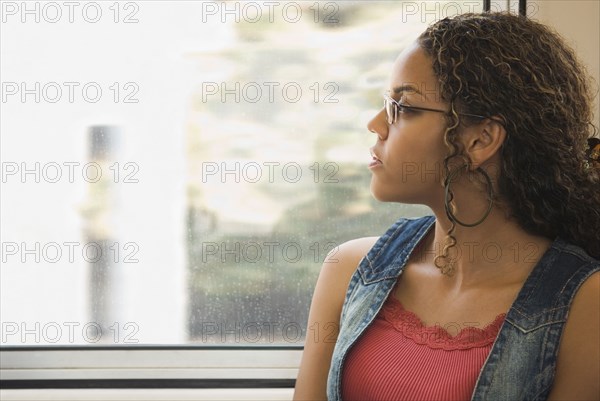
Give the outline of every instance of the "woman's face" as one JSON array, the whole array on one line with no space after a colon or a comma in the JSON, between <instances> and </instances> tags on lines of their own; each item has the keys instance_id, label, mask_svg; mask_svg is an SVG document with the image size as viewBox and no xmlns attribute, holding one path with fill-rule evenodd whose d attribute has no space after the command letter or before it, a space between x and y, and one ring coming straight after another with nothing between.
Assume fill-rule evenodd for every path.
<instances>
[{"instance_id":1,"label":"woman's face","mask_svg":"<svg viewBox=\"0 0 600 401\"><path fill-rule=\"evenodd\" d=\"M373 155L382 163L371 163L370 168L372 172L371 189L374 197L381 201L427 204L443 198L441 183L442 162L447 150L443 140L446 124L444 114L430 111L399 111L396 120L392 125L388 124L385 110L381 110L367 125L368 129L376 134L377 143L371 148ZM449 107L448 103L442 101L437 80L434 74L431 61L422 49L415 43L403 51L395 62L392 71L388 96L404 105L448 111Z\"/></svg>"}]
</instances>

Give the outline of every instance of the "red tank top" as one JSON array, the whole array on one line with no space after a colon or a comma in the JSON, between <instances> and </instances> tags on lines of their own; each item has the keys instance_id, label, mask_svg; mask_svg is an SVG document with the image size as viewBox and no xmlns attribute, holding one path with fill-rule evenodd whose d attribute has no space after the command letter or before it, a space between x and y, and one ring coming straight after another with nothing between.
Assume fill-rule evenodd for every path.
<instances>
[{"instance_id":1,"label":"red tank top","mask_svg":"<svg viewBox=\"0 0 600 401\"><path fill-rule=\"evenodd\" d=\"M444 327L436 326L425 327L419 318L412 312L405 310L398 299L390 295L376 318L351 348L344 362L342 373L342 400L347 401L357 400L364 401L407 400L430 401L470 400L476 381L506 315L499 314L494 321L484 327L458 327L458 324Z\"/></svg>"}]
</instances>

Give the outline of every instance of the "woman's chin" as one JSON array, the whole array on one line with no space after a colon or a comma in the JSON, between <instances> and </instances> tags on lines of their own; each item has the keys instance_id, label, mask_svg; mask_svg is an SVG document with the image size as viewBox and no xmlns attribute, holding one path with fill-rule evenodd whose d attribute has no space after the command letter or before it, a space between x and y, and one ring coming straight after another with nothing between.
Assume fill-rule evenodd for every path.
<instances>
[{"instance_id":1,"label":"woman's chin","mask_svg":"<svg viewBox=\"0 0 600 401\"><path fill-rule=\"evenodd\" d=\"M384 202L393 202L397 201L397 194L391 192L371 183L371 185L370 190L372 195L377 201Z\"/></svg>"},{"instance_id":2,"label":"woman's chin","mask_svg":"<svg viewBox=\"0 0 600 401\"><path fill-rule=\"evenodd\" d=\"M376 184L378 183L371 182L370 191L374 199L381 202L391 202L411 204L417 204L421 203L421 200L415 198L419 198L414 195L398 193L398 188L386 188Z\"/></svg>"}]
</instances>

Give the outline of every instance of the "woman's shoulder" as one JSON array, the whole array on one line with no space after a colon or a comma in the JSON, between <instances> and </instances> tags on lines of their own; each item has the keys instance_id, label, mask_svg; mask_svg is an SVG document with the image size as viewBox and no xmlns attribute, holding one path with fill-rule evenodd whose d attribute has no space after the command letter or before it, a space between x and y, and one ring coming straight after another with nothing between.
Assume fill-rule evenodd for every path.
<instances>
[{"instance_id":1,"label":"woman's shoulder","mask_svg":"<svg viewBox=\"0 0 600 401\"><path fill-rule=\"evenodd\" d=\"M331 250L324 259L319 277L319 281L334 282L338 285L342 283L347 286L353 273L354 273L363 257L365 256L378 240L381 237L363 237L344 242Z\"/></svg>"},{"instance_id":2,"label":"woman's shoulder","mask_svg":"<svg viewBox=\"0 0 600 401\"><path fill-rule=\"evenodd\" d=\"M595 399L600 392L600 330L600 271L596 271L587 278L578 290L572 302L560 345L554 384L548 400L576 399L587 400Z\"/></svg>"},{"instance_id":3,"label":"woman's shoulder","mask_svg":"<svg viewBox=\"0 0 600 401\"><path fill-rule=\"evenodd\" d=\"M362 259L376 242L379 237L364 237L347 241L341 244L330 251L325 258L318 278L317 287L323 288L327 288L326 295L329 299L327 302L336 301L332 303L339 306L340 311L346 291L350 283L352 277Z\"/></svg>"},{"instance_id":4,"label":"woman's shoulder","mask_svg":"<svg viewBox=\"0 0 600 401\"><path fill-rule=\"evenodd\" d=\"M331 268L346 274L348 279L356 270L361 260L371 252L375 255L381 254L383 250L389 247L394 247L410 238L414 237L418 232L427 229L435 221L435 216L425 216L417 218L400 218L393 223L381 236L373 236L357 238L352 240L346 241L330 251L324 261L324 267Z\"/></svg>"},{"instance_id":5,"label":"woman's shoulder","mask_svg":"<svg viewBox=\"0 0 600 401\"><path fill-rule=\"evenodd\" d=\"M328 256L335 258L337 255L345 263L359 261L364 257L380 238L377 235L372 237L365 237L353 239L345 242L332 250Z\"/></svg>"},{"instance_id":6,"label":"woman's shoulder","mask_svg":"<svg viewBox=\"0 0 600 401\"><path fill-rule=\"evenodd\" d=\"M395 246L395 243L402 232L405 237L411 237L418 231L420 231L430 226L436 217L433 216L426 216L419 218L401 218L396 221L380 236L373 236L357 238L347 241L332 249L325 258L319 276L318 283L322 287L329 288L327 296L340 298L340 307L353 275L359 267L361 260L371 252L377 254L381 254L383 249L390 246Z\"/></svg>"},{"instance_id":7,"label":"woman's shoulder","mask_svg":"<svg viewBox=\"0 0 600 401\"><path fill-rule=\"evenodd\" d=\"M323 269L335 270L335 275L338 279L342 278L349 282L350 278L358 266L360 262L374 245L380 237L362 237L344 242L330 251L327 255L323 263Z\"/></svg>"}]
</instances>

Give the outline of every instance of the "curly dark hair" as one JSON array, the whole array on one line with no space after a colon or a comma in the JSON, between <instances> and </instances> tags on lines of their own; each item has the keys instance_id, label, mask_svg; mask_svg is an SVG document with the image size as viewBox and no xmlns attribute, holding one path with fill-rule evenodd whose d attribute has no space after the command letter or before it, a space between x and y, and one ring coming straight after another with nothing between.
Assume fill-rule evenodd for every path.
<instances>
[{"instance_id":1,"label":"curly dark hair","mask_svg":"<svg viewBox=\"0 0 600 401\"><path fill-rule=\"evenodd\" d=\"M433 69L439 81L442 98L450 103L449 123L444 136L449 152L444 161L444 175L448 177L450 161L456 158L465 160L465 156L457 139L460 124L472 124L462 113L499 117L503 120L507 135L501 149L501 164L498 168L496 203L528 233L552 239L557 236L584 249L591 256L600 259L600 171L586 160L587 141L597 133L596 127L592 124L593 82L576 57L574 52L554 30L525 17L503 12L499 13L467 14L441 20L430 26L419 38L419 44L433 61ZM453 224L448 233L451 248L456 243Z\"/></svg>"}]
</instances>

